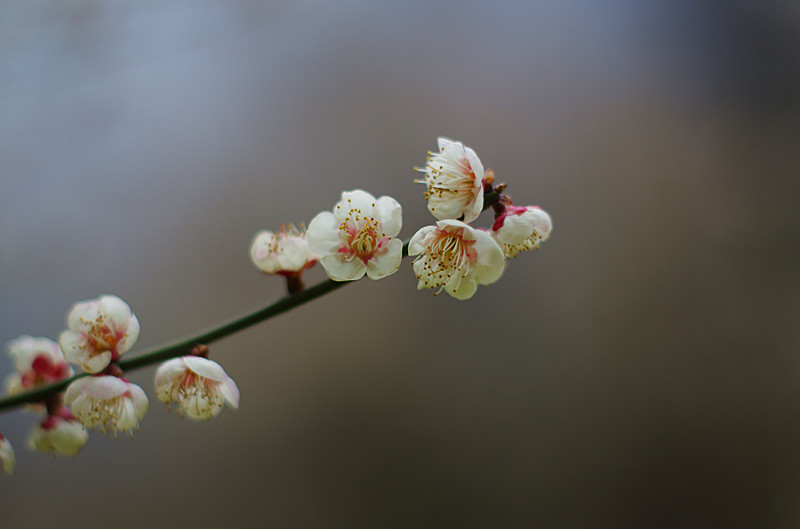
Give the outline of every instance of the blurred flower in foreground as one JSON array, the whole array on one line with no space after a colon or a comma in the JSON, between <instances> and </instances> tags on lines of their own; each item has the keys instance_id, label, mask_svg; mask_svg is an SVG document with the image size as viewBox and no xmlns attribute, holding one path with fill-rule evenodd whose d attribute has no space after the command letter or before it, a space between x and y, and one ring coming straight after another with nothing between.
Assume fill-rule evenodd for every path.
<instances>
[{"instance_id":1,"label":"blurred flower in foreground","mask_svg":"<svg viewBox=\"0 0 800 529\"><path fill-rule=\"evenodd\" d=\"M494 240L486 231L473 228L463 222L456 220L441 220L434 226L423 227L413 236L409 244L409 255L419 255L413 262L414 271L418 280L418 289L427 288L444 290L453 297L463 300L473 297L478 284L488 285L498 280L504 271L505 261L502 250Z\"/></svg>"},{"instance_id":2,"label":"blurred flower in foreground","mask_svg":"<svg viewBox=\"0 0 800 529\"><path fill-rule=\"evenodd\" d=\"M440 136L438 140L439 153L429 153L425 169L416 169L425 173L425 178L416 182L426 184L428 189L425 195L428 202L428 209L433 216L440 220L447 219L457 219L463 215L465 223L473 222L483 210L483 187L484 169L475 152L461 143Z\"/></svg>"},{"instance_id":3,"label":"blurred flower in foreground","mask_svg":"<svg viewBox=\"0 0 800 529\"><path fill-rule=\"evenodd\" d=\"M71 377L74 372L67 362L58 344L46 338L36 338L24 335L8 343L9 354L14 358L17 372L10 374L6 381L8 394L15 394Z\"/></svg>"},{"instance_id":4,"label":"blurred flower in foreground","mask_svg":"<svg viewBox=\"0 0 800 529\"><path fill-rule=\"evenodd\" d=\"M146 395L140 387L121 378L113 376L87 376L72 382L67 388L65 394L65 402L82 424L88 428L99 426L102 432L128 431L138 427L139 422L146 413L149 403Z\"/></svg>"},{"instance_id":5,"label":"blurred flower in foreground","mask_svg":"<svg viewBox=\"0 0 800 529\"><path fill-rule=\"evenodd\" d=\"M312 250L321 256L320 262L332 280L339 281L357 280L366 275L372 279L379 279L395 273L399 268L402 258L402 241L396 238L402 228L402 209L400 204L391 197L383 196L376 200L374 196L361 189L342 193L340 202L337 203L332 212L321 212L310 223L307 232L307 239Z\"/></svg>"},{"instance_id":6,"label":"blurred flower in foreground","mask_svg":"<svg viewBox=\"0 0 800 529\"><path fill-rule=\"evenodd\" d=\"M138 320L124 301L115 296L105 295L93 300L77 303L72 308L67 319L69 329L61 334L59 341L66 357L70 362L77 363L88 373L99 373L108 366L111 361L116 361L122 354L130 349L137 340L140 329Z\"/></svg>"},{"instance_id":7,"label":"blurred flower in foreground","mask_svg":"<svg viewBox=\"0 0 800 529\"><path fill-rule=\"evenodd\" d=\"M30 448L37 451L48 453L53 453L64 456L74 456L85 446L88 440L88 432L81 423L77 421L67 409L63 408L62 414L50 416L33 430L28 440Z\"/></svg>"},{"instance_id":8,"label":"blurred flower in foreground","mask_svg":"<svg viewBox=\"0 0 800 529\"><path fill-rule=\"evenodd\" d=\"M8 440L0 432L0 468L9 475L13 474L16 463L15 453L12 446Z\"/></svg>"},{"instance_id":9,"label":"blurred flower in foreground","mask_svg":"<svg viewBox=\"0 0 800 529\"><path fill-rule=\"evenodd\" d=\"M552 230L552 219L546 212L537 206L519 207L509 205L504 208L503 213L496 219L492 227L492 234L502 246L506 257L514 257L518 252L535 249L541 243L548 239Z\"/></svg>"},{"instance_id":10,"label":"blurred flower in foreground","mask_svg":"<svg viewBox=\"0 0 800 529\"><path fill-rule=\"evenodd\" d=\"M267 230L257 233L252 242L250 252L251 260L256 267L268 274L275 274L290 275L299 273L315 264L319 257L312 252L306 239L305 230L298 230L294 225L290 225L288 229L284 228L278 233Z\"/></svg>"},{"instance_id":11,"label":"blurred flower in foreground","mask_svg":"<svg viewBox=\"0 0 800 529\"><path fill-rule=\"evenodd\" d=\"M235 383L218 363L198 356L187 356L166 361L158 369L155 376L155 386L158 399L168 405L177 404L179 414L195 419L210 419L219 414L225 402L235 408L239 406L239 390Z\"/></svg>"}]
</instances>

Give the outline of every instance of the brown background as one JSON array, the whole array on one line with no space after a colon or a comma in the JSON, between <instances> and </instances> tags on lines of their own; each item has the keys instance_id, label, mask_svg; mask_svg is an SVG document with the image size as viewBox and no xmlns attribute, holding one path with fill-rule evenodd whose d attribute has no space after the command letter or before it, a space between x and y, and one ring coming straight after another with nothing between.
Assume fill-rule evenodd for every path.
<instances>
[{"instance_id":1,"label":"brown background","mask_svg":"<svg viewBox=\"0 0 800 529\"><path fill-rule=\"evenodd\" d=\"M359 188L396 197L404 206L404 238L431 221L413 171L440 134L462 139L506 182L517 203L542 205L554 216L554 234L542 250L513 260L502 280L465 303L416 291L410 267L379 283L365 280L211 348L242 390L242 408L203 425L179 419L154 400L135 440L94 436L76 461L28 453L23 442L35 418L19 411L0 415L0 428L18 449L18 473L0 479L0 525L5 528L73 527L566 528L791 528L800 526L800 231L798 161L800 122L800 11L796 1L544 2L133 2L85 1L7 2L0 5L0 243L1 342L26 334L57 338L71 303L111 292L127 300L143 324L138 350L192 332L280 296L281 281L259 275L246 258L250 238L258 230L306 220L335 203L341 190ZM129 375L152 395L152 368Z\"/></svg>"}]
</instances>

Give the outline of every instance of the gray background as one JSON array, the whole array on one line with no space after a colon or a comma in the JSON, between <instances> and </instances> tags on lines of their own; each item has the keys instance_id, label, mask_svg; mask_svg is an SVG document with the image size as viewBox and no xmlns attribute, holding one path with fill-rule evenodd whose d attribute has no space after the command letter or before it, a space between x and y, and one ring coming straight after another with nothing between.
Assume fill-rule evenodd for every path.
<instances>
[{"instance_id":1,"label":"gray background","mask_svg":"<svg viewBox=\"0 0 800 529\"><path fill-rule=\"evenodd\" d=\"M240 384L243 406L203 425L179 419L154 400L136 439L95 436L75 461L28 453L23 442L35 419L22 411L0 415L0 428L18 449L18 473L0 479L2 527L162 527L489 528L796 527L800 525L800 316L798 147L800 138L800 11L797 2L713 1L363 2L125 2L33 1L0 3L0 342L25 334L57 338L71 303L111 292L127 300L142 322L138 350L197 330L280 296L284 285L252 268L246 250L255 231L309 219L335 203L341 190L359 188L396 197L404 206L404 238L431 221L413 171L441 134L465 141L504 182L518 204L540 204L554 216L554 233L542 250L513 260L501 281L464 303L418 291L409 266L382 282L363 281L212 347L212 354ZM152 395L153 368L129 374ZM3 355L0 374L12 367ZM308 280L325 277L317 267Z\"/></svg>"}]
</instances>

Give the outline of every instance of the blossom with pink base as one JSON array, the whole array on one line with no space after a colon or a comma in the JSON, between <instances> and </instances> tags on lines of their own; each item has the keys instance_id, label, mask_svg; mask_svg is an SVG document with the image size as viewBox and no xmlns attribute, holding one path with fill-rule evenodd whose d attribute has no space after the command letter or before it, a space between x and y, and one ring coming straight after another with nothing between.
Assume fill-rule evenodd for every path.
<instances>
[{"instance_id":1,"label":"blossom with pink base","mask_svg":"<svg viewBox=\"0 0 800 529\"><path fill-rule=\"evenodd\" d=\"M506 257L515 257L517 253L538 248L541 243L548 239L552 230L552 220L548 213L536 206L518 207L511 205L507 205L500 216L496 219L492 227L492 234L501 245Z\"/></svg>"},{"instance_id":2,"label":"blossom with pink base","mask_svg":"<svg viewBox=\"0 0 800 529\"><path fill-rule=\"evenodd\" d=\"M399 268L402 258L402 241L396 238L402 228L402 207L396 200L387 196L377 198L361 189L342 193L341 198L332 211L319 213L308 226L307 239L312 250L322 257L320 262L331 279L338 281L358 280L366 274L370 279L379 279L395 273Z\"/></svg>"},{"instance_id":3,"label":"blossom with pink base","mask_svg":"<svg viewBox=\"0 0 800 529\"><path fill-rule=\"evenodd\" d=\"M454 298L462 300L472 298L479 284L487 285L498 280L504 271L505 261L502 251L496 242L486 231L473 228L463 222L456 220L441 220L434 226L423 227L410 239L408 251L409 255L419 255L413 262L413 268L418 280L418 289L428 288L438 289L437 293L443 289Z\"/></svg>"},{"instance_id":4,"label":"blossom with pink base","mask_svg":"<svg viewBox=\"0 0 800 529\"><path fill-rule=\"evenodd\" d=\"M125 302L116 296L104 295L99 298L75 304L68 315L67 321L69 329L61 334L59 340L65 356L71 362L79 364L87 373L98 373L104 370L111 361L115 361L133 346L139 336L140 326L138 320Z\"/></svg>"},{"instance_id":5,"label":"blossom with pink base","mask_svg":"<svg viewBox=\"0 0 800 529\"><path fill-rule=\"evenodd\" d=\"M28 439L28 445L32 450L66 456L74 456L85 446L88 440L88 433L84 426L63 406L60 414L50 416L34 429Z\"/></svg>"},{"instance_id":6,"label":"blossom with pink base","mask_svg":"<svg viewBox=\"0 0 800 529\"><path fill-rule=\"evenodd\" d=\"M274 232L267 230L262 231L256 234L251 244L250 255L252 263L262 271L267 274L295 275L312 266L319 260L319 256L313 253L306 239L305 230L298 230L295 226L291 225L278 232Z\"/></svg>"},{"instance_id":7,"label":"blossom with pink base","mask_svg":"<svg viewBox=\"0 0 800 529\"><path fill-rule=\"evenodd\" d=\"M474 151L460 142L443 137L437 139L439 153L429 152L425 168L416 170L425 173L425 178L416 182L427 185L426 197L430 213L439 220L448 219L457 219L463 215L465 223L473 222L483 210L483 187L484 169L482 164Z\"/></svg>"},{"instance_id":8,"label":"blossom with pink base","mask_svg":"<svg viewBox=\"0 0 800 529\"><path fill-rule=\"evenodd\" d=\"M149 404L147 397L142 388L122 378L111 376L87 376L72 382L67 388L65 394L65 404L69 405L73 414L77 417L84 426L91 429L98 427L104 433L109 432L128 431L138 428L139 423L147 411Z\"/></svg>"},{"instance_id":9,"label":"blossom with pink base","mask_svg":"<svg viewBox=\"0 0 800 529\"><path fill-rule=\"evenodd\" d=\"M6 474L12 475L15 468L16 462L15 453L12 446L8 440L0 432L0 467Z\"/></svg>"},{"instance_id":10,"label":"blossom with pink base","mask_svg":"<svg viewBox=\"0 0 800 529\"><path fill-rule=\"evenodd\" d=\"M218 363L199 356L187 356L167 361L158 368L155 377L155 386L158 399L168 405L176 404L178 413L197 420L210 419L217 416L226 402L234 408L238 408L240 394L237 386Z\"/></svg>"},{"instance_id":11,"label":"blossom with pink base","mask_svg":"<svg viewBox=\"0 0 800 529\"><path fill-rule=\"evenodd\" d=\"M57 343L46 338L36 338L24 335L8 343L9 354L14 358L17 372L8 376L6 384L8 394L16 394L71 377L73 372Z\"/></svg>"}]
</instances>

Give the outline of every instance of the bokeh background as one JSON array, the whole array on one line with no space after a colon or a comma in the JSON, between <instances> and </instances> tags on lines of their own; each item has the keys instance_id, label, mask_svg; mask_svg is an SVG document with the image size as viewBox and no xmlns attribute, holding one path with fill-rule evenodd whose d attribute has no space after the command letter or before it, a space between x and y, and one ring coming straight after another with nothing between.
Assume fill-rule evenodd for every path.
<instances>
[{"instance_id":1,"label":"bokeh background","mask_svg":"<svg viewBox=\"0 0 800 529\"><path fill-rule=\"evenodd\" d=\"M414 171L440 134L463 140L505 181L516 204L540 204L554 217L553 237L540 250L512 260L502 280L465 303L417 290L409 267L381 282L362 281L211 347L213 355L239 383L243 406L203 425L179 419L154 400L135 439L95 436L76 460L55 459L25 450L25 438L36 419L20 411L0 415L0 428L16 447L19 462L14 477L0 476L0 524L5 528L75 527L488 528L792 528L800 526L800 178L800 3L733 0L465 2L317 1L131 2L29 0L0 3L0 342L25 334L57 338L71 303L114 292L130 304L143 325L137 350L193 332L281 296L282 281L260 275L247 259L254 232L309 219L334 205L341 191L358 188L395 197L404 205L404 238L431 222ZM129 374L152 394L152 368ZM3 354L0 374L12 368Z\"/></svg>"}]
</instances>

